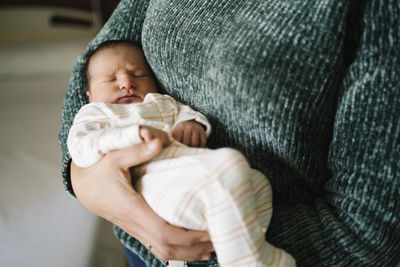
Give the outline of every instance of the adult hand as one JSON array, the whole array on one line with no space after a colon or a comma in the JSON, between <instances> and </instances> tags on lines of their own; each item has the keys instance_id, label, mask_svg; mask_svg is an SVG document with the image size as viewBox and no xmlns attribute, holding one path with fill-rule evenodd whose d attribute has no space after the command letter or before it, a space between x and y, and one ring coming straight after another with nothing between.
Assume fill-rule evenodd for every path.
<instances>
[{"instance_id":1,"label":"adult hand","mask_svg":"<svg viewBox=\"0 0 400 267\"><path fill-rule=\"evenodd\" d=\"M148 126L140 126L140 128L139 132L140 136L145 143L147 143L155 139L159 139L161 140L163 145L165 146L169 145L170 141L168 136L167 133L161 130Z\"/></svg>"},{"instance_id":2,"label":"adult hand","mask_svg":"<svg viewBox=\"0 0 400 267\"><path fill-rule=\"evenodd\" d=\"M158 257L164 260L172 260L191 261L208 259L213 248L207 232L188 230L170 225L153 212L142 197L131 186L129 168L147 161L157 155L163 147L162 139L157 138L150 141L121 150L111 152L106 155L96 164L88 168L80 168L73 163L71 165L71 180L74 191L78 199L84 206L97 215L117 225L145 245L151 244L153 253Z\"/></svg>"}]
</instances>

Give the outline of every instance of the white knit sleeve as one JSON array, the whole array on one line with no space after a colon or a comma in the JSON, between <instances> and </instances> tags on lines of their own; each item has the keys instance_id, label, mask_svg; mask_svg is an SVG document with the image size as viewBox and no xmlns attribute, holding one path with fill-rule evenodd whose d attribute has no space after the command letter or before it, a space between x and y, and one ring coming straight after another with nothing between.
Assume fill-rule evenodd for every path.
<instances>
[{"instance_id":1,"label":"white knit sleeve","mask_svg":"<svg viewBox=\"0 0 400 267\"><path fill-rule=\"evenodd\" d=\"M75 117L74 122L69 132L67 143L70 155L76 165L83 167L88 167L94 164L110 151L125 148L131 145L141 143L143 142L139 134L139 125L133 125L122 127L116 125L113 121L95 102L84 106Z\"/></svg>"},{"instance_id":2,"label":"white knit sleeve","mask_svg":"<svg viewBox=\"0 0 400 267\"><path fill-rule=\"evenodd\" d=\"M207 137L211 134L211 125L208 120L204 115L199 112L195 111L191 108L188 106L176 101L178 105L178 115L174 123L173 128L173 130L176 126L176 125L184 121L187 121L194 120L199 123L203 125L206 129L206 133Z\"/></svg>"}]
</instances>

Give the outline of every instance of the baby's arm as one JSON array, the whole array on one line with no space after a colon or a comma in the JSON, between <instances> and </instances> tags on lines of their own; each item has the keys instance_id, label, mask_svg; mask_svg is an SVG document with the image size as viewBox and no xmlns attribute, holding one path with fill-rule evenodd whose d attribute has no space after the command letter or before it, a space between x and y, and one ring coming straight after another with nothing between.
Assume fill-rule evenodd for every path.
<instances>
[{"instance_id":1,"label":"baby's arm","mask_svg":"<svg viewBox=\"0 0 400 267\"><path fill-rule=\"evenodd\" d=\"M134 144L142 143L143 141L139 132L139 125L135 125L123 127L118 127L113 120L97 103L93 103L84 106L78 113L70 130L67 142L69 152L75 164L81 167L87 167L94 164L107 153L113 150L124 148Z\"/></svg>"},{"instance_id":2,"label":"baby's arm","mask_svg":"<svg viewBox=\"0 0 400 267\"><path fill-rule=\"evenodd\" d=\"M173 138L182 143L189 146L196 147L206 147L207 138L211 132L211 126L207 119L204 115L199 112L195 111L188 106L183 104L176 101L178 104L178 115L175 121L173 129Z\"/></svg>"},{"instance_id":3,"label":"baby's arm","mask_svg":"<svg viewBox=\"0 0 400 267\"><path fill-rule=\"evenodd\" d=\"M207 138L210 135L211 131L211 126L207 118L202 114L201 113L194 110L188 106L176 101L178 105L178 114L176 119L175 120L173 128L175 129L178 124L185 121L194 121L198 123L203 126L203 130L204 128L206 133Z\"/></svg>"},{"instance_id":4,"label":"baby's arm","mask_svg":"<svg viewBox=\"0 0 400 267\"><path fill-rule=\"evenodd\" d=\"M192 120L188 121L185 121L181 122L175 126L173 133L173 138L178 141L186 145L193 147L204 147L206 146L207 138L205 127L201 124L196 121Z\"/></svg>"}]
</instances>

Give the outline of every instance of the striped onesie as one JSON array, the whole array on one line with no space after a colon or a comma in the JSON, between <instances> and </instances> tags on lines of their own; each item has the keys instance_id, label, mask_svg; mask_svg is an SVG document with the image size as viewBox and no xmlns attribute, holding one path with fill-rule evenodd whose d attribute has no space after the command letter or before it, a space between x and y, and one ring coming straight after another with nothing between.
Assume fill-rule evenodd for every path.
<instances>
[{"instance_id":1,"label":"striped onesie","mask_svg":"<svg viewBox=\"0 0 400 267\"><path fill-rule=\"evenodd\" d=\"M243 155L234 149L226 148L216 149L192 148L172 139L172 133L175 126L182 121L195 120L204 125L208 137L211 127L205 116L180 103L169 96L149 92L142 103L122 104L111 104L100 102L94 102L83 106L75 118L68 137L68 146L71 157L78 166L87 167L94 164L105 154L116 149L126 148L131 145L143 142L139 134L139 125L146 125L165 131L173 142L149 162L132 169L135 189L140 192L153 210L164 219L174 225L196 230L205 230L210 233L220 266L295 266L294 259L286 252L273 246L265 241L265 232L272 214L272 192L268 179L260 172L251 168Z\"/></svg>"}]
</instances>

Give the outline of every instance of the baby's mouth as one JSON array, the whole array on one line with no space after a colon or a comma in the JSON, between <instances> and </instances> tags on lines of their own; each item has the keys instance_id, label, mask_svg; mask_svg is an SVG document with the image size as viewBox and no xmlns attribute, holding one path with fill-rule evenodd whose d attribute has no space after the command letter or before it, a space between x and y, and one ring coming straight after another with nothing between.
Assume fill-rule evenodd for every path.
<instances>
[{"instance_id":1,"label":"baby's mouth","mask_svg":"<svg viewBox=\"0 0 400 267\"><path fill-rule=\"evenodd\" d=\"M142 102L142 98L139 96L133 94L131 95L126 95L118 99L117 103L123 104L127 103L131 103Z\"/></svg>"}]
</instances>

